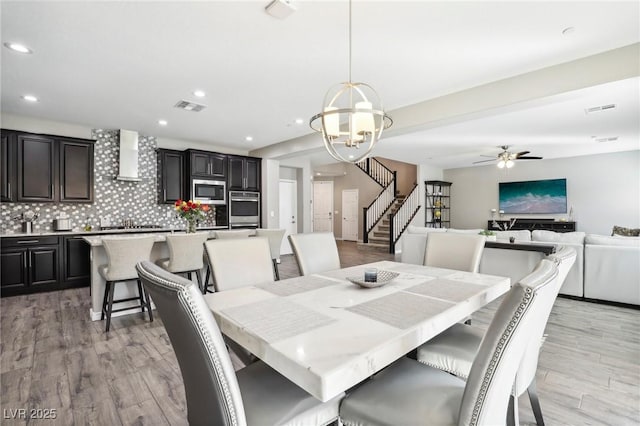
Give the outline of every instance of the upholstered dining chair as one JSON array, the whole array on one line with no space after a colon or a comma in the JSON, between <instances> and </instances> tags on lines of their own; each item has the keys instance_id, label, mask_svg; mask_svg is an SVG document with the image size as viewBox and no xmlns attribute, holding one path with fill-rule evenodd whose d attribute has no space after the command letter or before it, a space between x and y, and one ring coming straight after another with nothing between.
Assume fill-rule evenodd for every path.
<instances>
[{"instance_id":1,"label":"upholstered dining chair","mask_svg":"<svg viewBox=\"0 0 640 426\"><path fill-rule=\"evenodd\" d=\"M159 266L168 271L175 274L181 274L186 273L189 280L193 279L191 274L195 272L199 288L204 292L204 283L201 276L201 271L204 265L203 259L204 247L204 243L209 237L209 233L189 233L185 234L172 234L166 236L166 241L169 251L170 258L163 258L156 261Z\"/></svg>"},{"instance_id":2,"label":"upholstered dining chair","mask_svg":"<svg viewBox=\"0 0 640 426\"><path fill-rule=\"evenodd\" d=\"M205 246L212 272L215 291L222 291L256 284L274 280L269 244L267 238L256 237L253 238L217 239L206 241Z\"/></svg>"},{"instance_id":3,"label":"upholstered dining chair","mask_svg":"<svg viewBox=\"0 0 640 426\"><path fill-rule=\"evenodd\" d=\"M293 250L301 275L307 275L336 269L340 269L340 261L337 247L334 235L330 232L319 232L317 233L293 234L288 236L289 241Z\"/></svg>"},{"instance_id":4,"label":"upholstered dining chair","mask_svg":"<svg viewBox=\"0 0 640 426\"><path fill-rule=\"evenodd\" d=\"M110 330L112 313L139 307L143 313L148 309L149 319L153 322L153 315L149 298L144 292L136 271L136 264L141 261L149 260L155 239L152 235L147 237L103 238L102 242L108 259L108 264L98 266L98 272L105 280L105 287L101 315L101 320L106 319L106 333ZM130 281L137 280L138 296L114 300L115 283ZM139 300L139 306L130 306L113 310L113 304L133 301Z\"/></svg>"},{"instance_id":5,"label":"upholstered dining chair","mask_svg":"<svg viewBox=\"0 0 640 426\"><path fill-rule=\"evenodd\" d=\"M280 250L282 243L286 230L284 229L264 229L260 228L256 230L256 237L264 237L268 238L271 255L273 266L274 275L276 280L280 279L279 275L278 264L280 260Z\"/></svg>"},{"instance_id":6,"label":"upholstered dining chair","mask_svg":"<svg viewBox=\"0 0 640 426\"><path fill-rule=\"evenodd\" d=\"M185 388L188 423L193 426L206 425L240 425L327 424L338 418L338 406L343 394L325 403L316 399L262 362L256 362L234 373L233 367L217 324L200 291L192 282L166 271L150 262L142 262L137 265L137 270L146 290L150 293L155 303L177 357Z\"/></svg>"},{"instance_id":7,"label":"upholstered dining chair","mask_svg":"<svg viewBox=\"0 0 640 426\"><path fill-rule=\"evenodd\" d=\"M470 272L478 272L480 261L484 247L486 237L481 235L450 233L431 233L426 242L426 248L424 261L424 265Z\"/></svg>"},{"instance_id":8,"label":"upholstered dining chair","mask_svg":"<svg viewBox=\"0 0 640 426\"><path fill-rule=\"evenodd\" d=\"M447 424L454 425L497 425L505 423L511 391L520 362L532 335L537 335L544 327L545 319L555 299L558 270L554 261L543 259L532 273L513 286L503 299L482 341L466 381L439 369L433 368L406 357L399 360L350 393L343 401L340 408L340 417L344 424L391 425Z\"/></svg>"},{"instance_id":9,"label":"upholstered dining chair","mask_svg":"<svg viewBox=\"0 0 640 426\"><path fill-rule=\"evenodd\" d=\"M484 335L484 330L477 327L461 324L456 324L417 349L417 360L425 364L442 370L466 380L468 376ZM534 415L538 426L544 425L542 412L537 395L535 376L537 368L539 352L543 339L543 333L553 304L551 304L545 316L541 318L543 326L538 329L538 333L532 336L519 367L514 384L509 407L509 417L517 424L518 415L517 410L517 398L526 391L529 397ZM554 261L558 270L558 277L554 284L555 298L559 291L576 259L576 253L574 249L566 246L561 246L556 253L547 257L548 261Z\"/></svg>"},{"instance_id":10,"label":"upholstered dining chair","mask_svg":"<svg viewBox=\"0 0 640 426\"><path fill-rule=\"evenodd\" d=\"M237 230L223 230L213 231L213 235L215 239L227 239L246 238L254 235L254 231L249 229L241 229ZM210 263L205 249L203 259L204 262L207 266L205 277L203 294L208 291L209 284L209 279L211 275L211 270Z\"/></svg>"}]
</instances>

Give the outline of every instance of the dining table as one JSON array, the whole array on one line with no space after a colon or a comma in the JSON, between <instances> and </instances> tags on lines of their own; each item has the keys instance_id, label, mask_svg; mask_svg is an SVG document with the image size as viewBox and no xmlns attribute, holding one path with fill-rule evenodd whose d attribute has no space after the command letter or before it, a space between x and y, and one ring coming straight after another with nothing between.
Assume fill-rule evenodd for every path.
<instances>
[{"instance_id":1,"label":"dining table","mask_svg":"<svg viewBox=\"0 0 640 426\"><path fill-rule=\"evenodd\" d=\"M372 263L277 281L273 281L206 295L205 299L223 334L255 355L268 365L321 401L327 401L355 386L453 325L507 292L510 287L510 278L388 261ZM378 277L395 277L385 284L374 288L361 287L351 281L362 281L366 269L369 274L374 269Z\"/></svg>"}]
</instances>

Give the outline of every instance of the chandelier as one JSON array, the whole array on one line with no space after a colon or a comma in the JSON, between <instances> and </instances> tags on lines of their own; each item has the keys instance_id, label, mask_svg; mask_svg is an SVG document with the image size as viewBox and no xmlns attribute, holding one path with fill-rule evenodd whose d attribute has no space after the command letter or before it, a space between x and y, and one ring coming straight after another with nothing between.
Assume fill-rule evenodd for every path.
<instances>
[{"instance_id":1,"label":"chandelier","mask_svg":"<svg viewBox=\"0 0 640 426\"><path fill-rule=\"evenodd\" d=\"M367 84L352 82L351 73L352 51L352 6L349 0L349 69L348 82L338 84L329 89L324 99L322 112L317 114L310 119L310 128L321 133L325 147L331 156L338 161L352 163L360 162L368 156L381 136L384 129L389 128L393 123L392 119L385 113L379 97L375 90Z\"/></svg>"}]
</instances>

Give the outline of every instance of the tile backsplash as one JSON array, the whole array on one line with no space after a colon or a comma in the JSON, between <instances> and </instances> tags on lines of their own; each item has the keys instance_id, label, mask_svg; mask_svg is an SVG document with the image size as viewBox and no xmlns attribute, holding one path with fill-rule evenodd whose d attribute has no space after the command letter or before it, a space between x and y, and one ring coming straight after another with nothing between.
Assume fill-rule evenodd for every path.
<instances>
[{"instance_id":1,"label":"tile backsplash","mask_svg":"<svg viewBox=\"0 0 640 426\"><path fill-rule=\"evenodd\" d=\"M119 225L126 219L133 219L135 225L156 225L169 228L184 228L186 222L175 215L173 205L157 204L157 180L156 141L154 136L139 135L139 156L138 161L140 182L131 182L114 180L118 173L119 139L119 130L93 129L91 138L96 140L94 152L95 160L95 190L94 203L2 203L0 210L1 234L21 232L21 221L15 218L29 210L39 215L33 224L33 232L43 232L52 231L52 221L64 212L69 217L74 230L80 230L89 222L94 228L100 225L100 218L108 218L112 226ZM214 216L211 211L202 225L214 225Z\"/></svg>"}]
</instances>

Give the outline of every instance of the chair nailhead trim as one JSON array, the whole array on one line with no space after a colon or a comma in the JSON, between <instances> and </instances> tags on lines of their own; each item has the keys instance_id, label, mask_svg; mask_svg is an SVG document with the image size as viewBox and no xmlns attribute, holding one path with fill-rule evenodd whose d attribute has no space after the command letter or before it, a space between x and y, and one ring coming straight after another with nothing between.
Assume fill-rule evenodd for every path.
<instances>
[{"instance_id":1,"label":"chair nailhead trim","mask_svg":"<svg viewBox=\"0 0 640 426\"><path fill-rule=\"evenodd\" d=\"M216 371L216 378L221 389L222 389L226 405L226 414L228 414L231 425L238 425L233 400L230 393L227 382L224 377L218 354L212 343L210 334L205 331L202 319L200 315L196 313L195 322L199 332L202 336L211 358L212 363ZM157 281L170 288L178 290L178 298L185 303L191 308L191 312L196 312L193 300L185 290L185 286L166 280L146 270L140 265L139 271L147 278L153 281Z\"/></svg>"},{"instance_id":2,"label":"chair nailhead trim","mask_svg":"<svg viewBox=\"0 0 640 426\"><path fill-rule=\"evenodd\" d=\"M475 403L470 422L470 426L477 426L480 414L483 408L487 392L495 373L496 365L503 355L504 350L507 343L512 337L513 331L521 319L522 315L528 308L533 300L533 290L530 288L526 288L521 302L513 317L511 319L505 331L502 335L494 352L492 358L484 376L480 391Z\"/></svg>"}]
</instances>

